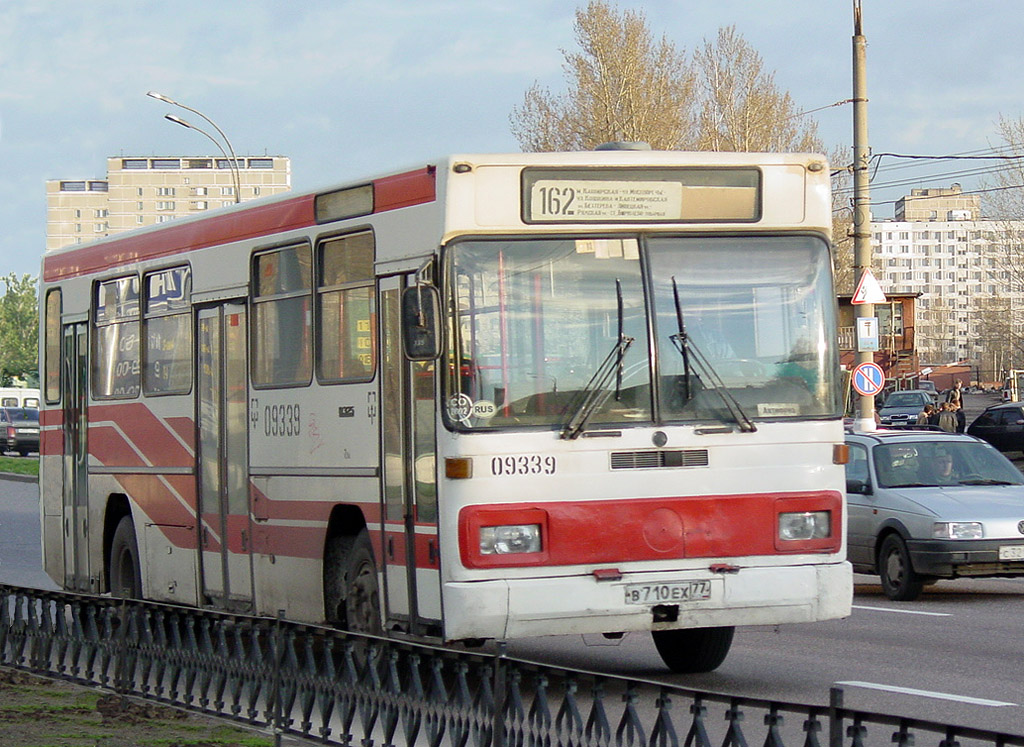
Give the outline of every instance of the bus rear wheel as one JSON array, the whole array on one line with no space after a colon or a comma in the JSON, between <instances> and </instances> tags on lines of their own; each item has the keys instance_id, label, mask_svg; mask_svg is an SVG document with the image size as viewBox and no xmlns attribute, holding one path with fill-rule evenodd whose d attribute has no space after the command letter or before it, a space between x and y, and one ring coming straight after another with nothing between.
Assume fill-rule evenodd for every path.
<instances>
[{"instance_id":1,"label":"bus rear wheel","mask_svg":"<svg viewBox=\"0 0 1024 747\"><path fill-rule=\"evenodd\" d=\"M110 585L111 595L116 598L133 599L142 599L141 573L138 548L133 522L130 516L125 516L119 522L112 538L110 558Z\"/></svg>"},{"instance_id":2,"label":"bus rear wheel","mask_svg":"<svg viewBox=\"0 0 1024 747\"><path fill-rule=\"evenodd\" d=\"M361 633L380 634L382 630L380 594L375 560L368 532L364 529L355 535L331 537L327 543L324 562L324 580L325 610L327 622L342 629Z\"/></svg>"},{"instance_id":3,"label":"bus rear wheel","mask_svg":"<svg viewBox=\"0 0 1024 747\"><path fill-rule=\"evenodd\" d=\"M735 626L652 631L652 636L657 650L662 659L671 671L677 673L700 673L712 671L723 663L731 647L735 630Z\"/></svg>"}]
</instances>

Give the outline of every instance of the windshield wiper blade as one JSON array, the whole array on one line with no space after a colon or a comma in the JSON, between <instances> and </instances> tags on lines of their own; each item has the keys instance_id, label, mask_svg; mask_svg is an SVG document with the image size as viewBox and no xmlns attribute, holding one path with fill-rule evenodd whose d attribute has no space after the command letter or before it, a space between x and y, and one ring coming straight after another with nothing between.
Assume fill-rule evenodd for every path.
<instances>
[{"instance_id":1,"label":"windshield wiper blade","mask_svg":"<svg viewBox=\"0 0 1024 747\"><path fill-rule=\"evenodd\" d=\"M690 387L691 360L703 374L703 378L711 382L711 388L721 399L740 428L741 432L757 432L757 427L743 410L739 403L726 387L714 368L686 332L676 279L673 275L672 282L678 333L668 336L682 356L684 371L684 396L687 402L692 398Z\"/></svg>"},{"instance_id":2,"label":"windshield wiper blade","mask_svg":"<svg viewBox=\"0 0 1024 747\"><path fill-rule=\"evenodd\" d=\"M626 352L635 339L624 334L622 290L620 281L616 279L618 338L613 347L592 376L585 387L580 391L567 408L572 414L565 424L560 434L560 438L570 440L577 438L583 431L589 418L606 402L613 390L608 386L614 376L615 382L615 393L617 400L621 393L623 363Z\"/></svg>"},{"instance_id":3,"label":"windshield wiper blade","mask_svg":"<svg viewBox=\"0 0 1024 747\"><path fill-rule=\"evenodd\" d=\"M1008 481L989 478L972 478L959 481L959 485L1011 485L1018 484Z\"/></svg>"}]
</instances>

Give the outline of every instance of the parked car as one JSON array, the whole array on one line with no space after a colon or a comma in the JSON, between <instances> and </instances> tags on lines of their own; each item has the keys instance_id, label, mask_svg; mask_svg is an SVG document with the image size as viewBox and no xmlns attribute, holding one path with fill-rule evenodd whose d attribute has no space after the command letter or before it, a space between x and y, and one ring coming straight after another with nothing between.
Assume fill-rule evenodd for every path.
<instances>
[{"instance_id":1,"label":"parked car","mask_svg":"<svg viewBox=\"0 0 1024 747\"><path fill-rule=\"evenodd\" d=\"M38 409L26 408L5 407L0 409L0 453L17 452L23 456L39 450L39 420Z\"/></svg>"},{"instance_id":2,"label":"parked car","mask_svg":"<svg viewBox=\"0 0 1024 747\"><path fill-rule=\"evenodd\" d=\"M888 395L878 412L882 425L903 425L916 423L917 416L923 409L925 404L935 404L930 393L923 390L905 390L892 392Z\"/></svg>"},{"instance_id":3,"label":"parked car","mask_svg":"<svg viewBox=\"0 0 1024 747\"><path fill-rule=\"evenodd\" d=\"M1016 402L1011 402L991 406L985 409L968 427L966 432L970 435L975 436L988 442L1001 451L1005 452L1024 451L1024 403Z\"/></svg>"},{"instance_id":4,"label":"parked car","mask_svg":"<svg viewBox=\"0 0 1024 747\"><path fill-rule=\"evenodd\" d=\"M846 435L851 454L846 469L848 513L848 558L857 572L879 575L884 593L893 601L915 600L925 584L941 578L1024 576L1024 476L1004 455L987 443L967 435L932 431L882 431Z\"/></svg>"},{"instance_id":5,"label":"parked car","mask_svg":"<svg viewBox=\"0 0 1024 747\"><path fill-rule=\"evenodd\" d=\"M931 395L932 403L938 405L939 393L934 382L926 380L918 381L917 387L919 390L927 392Z\"/></svg>"}]
</instances>

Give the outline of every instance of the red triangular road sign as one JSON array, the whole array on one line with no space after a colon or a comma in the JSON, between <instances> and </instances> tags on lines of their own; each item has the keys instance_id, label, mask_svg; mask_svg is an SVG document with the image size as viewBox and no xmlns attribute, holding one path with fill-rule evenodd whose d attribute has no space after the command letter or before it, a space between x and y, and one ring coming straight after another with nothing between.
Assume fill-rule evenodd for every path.
<instances>
[{"instance_id":1,"label":"red triangular road sign","mask_svg":"<svg viewBox=\"0 0 1024 747\"><path fill-rule=\"evenodd\" d=\"M872 304L885 303L887 299L878 282L869 269L866 269L863 273L851 300L851 304Z\"/></svg>"}]
</instances>

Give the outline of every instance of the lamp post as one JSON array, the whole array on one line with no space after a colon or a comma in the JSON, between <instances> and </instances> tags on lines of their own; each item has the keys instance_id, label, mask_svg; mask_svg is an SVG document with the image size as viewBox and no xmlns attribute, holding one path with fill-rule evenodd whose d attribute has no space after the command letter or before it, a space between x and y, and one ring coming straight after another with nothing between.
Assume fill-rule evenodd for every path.
<instances>
[{"instance_id":1,"label":"lamp post","mask_svg":"<svg viewBox=\"0 0 1024 747\"><path fill-rule=\"evenodd\" d=\"M214 143L229 163L235 191L235 200L237 204L241 202L240 194L241 190L240 175L236 156L230 141L218 125L210 118L198 110L183 104L154 91L148 91L147 96L192 112L200 116L213 127L223 140L227 147L227 151L216 138L201 128L181 118L168 114L164 118L179 125L196 131L204 135Z\"/></svg>"}]
</instances>

